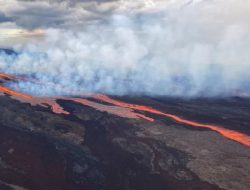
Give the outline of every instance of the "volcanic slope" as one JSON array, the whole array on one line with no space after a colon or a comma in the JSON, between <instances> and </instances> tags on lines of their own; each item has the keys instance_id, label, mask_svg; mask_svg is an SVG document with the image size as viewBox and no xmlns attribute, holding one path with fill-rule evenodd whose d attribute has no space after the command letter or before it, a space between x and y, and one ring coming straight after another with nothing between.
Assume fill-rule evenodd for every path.
<instances>
[{"instance_id":1,"label":"volcanic slope","mask_svg":"<svg viewBox=\"0 0 250 190\"><path fill-rule=\"evenodd\" d=\"M250 100L241 98L181 100L182 99L139 97L111 97L104 95L93 95L81 98L67 97L36 97L16 91L5 86L5 82L9 80L20 80L12 76L3 73L0 77L2 81L0 88L0 139L0 189L49 190L93 190L103 189L108 190L125 190L208 189L239 189L246 190L250 188L250 168L249 163L250 153L249 143L250 108L249 110ZM221 131L230 132L225 134ZM215 126L215 129L208 126Z\"/></svg>"}]
</instances>

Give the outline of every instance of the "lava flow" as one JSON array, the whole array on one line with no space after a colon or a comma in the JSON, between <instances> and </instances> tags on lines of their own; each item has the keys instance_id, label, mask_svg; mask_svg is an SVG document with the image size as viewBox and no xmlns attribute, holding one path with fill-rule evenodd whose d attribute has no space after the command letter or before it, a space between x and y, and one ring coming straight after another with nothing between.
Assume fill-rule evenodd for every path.
<instances>
[{"instance_id":1,"label":"lava flow","mask_svg":"<svg viewBox=\"0 0 250 190\"><path fill-rule=\"evenodd\" d=\"M121 116L119 117L132 118L142 118L149 121L153 121L155 120L151 118L143 115L144 114L135 113L132 109L118 106L112 106L101 104L94 102L91 101L83 98L67 98L65 99L70 100L84 105L87 106L94 108L100 111L105 111L114 115Z\"/></svg>"},{"instance_id":2,"label":"lava flow","mask_svg":"<svg viewBox=\"0 0 250 190\"><path fill-rule=\"evenodd\" d=\"M57 114L63 114L67 115L71 113L64 110L57 102L58 99L71 101L79 103L85 106L91 107L100 111L107 112L111 114L126 118L142 118L149 121L153 121L155 120L151 118L139 113L135 113L132 109L128 108L125 108L117 106L110 106L101 104L94 102L91 101L84 98L62 97L63 96L53 97L36 97L19 92L16 91L2 85L0 85L0 92L7 94L16 99L22 102L28 103L34 106L38 105L39 106L50 108L52 112L56 113ZM5 81L6 80L27 80L26 78L22 78L13 76L8 74L0 73L0 79Z\"/></svg>"},{"instance_id":3,"label":"lava flow","mask_svg":"<svg viewBox=\"0 0 250 190\"><path fill-rule=\"evenodd\" d=\"M250 136L236 131L230 130L220 126L201 123L185 119L169 113L165 113L156 109L146 106L126 103L121 101L115 100L105 95L98 94L91 97L97 100L112 104L113 105L106 105L91 101L85 98L61 97L36 97L13 90L7 87L0 84L0 92L9 95L14 98L22 102L29 103L33 106L37 106L36 105L49 108L56 114L63 114L67 115L70 114L69 112L64 110L64 108L60 106L57 102L58 99L76 102L103 112L107 112L111 114L126 118L141 118L151 122L155 120L140 113L136 113L135 111L143 111L148 112L152 114L161 115L171 119L179 123L180 123L195 127L207 128L217 132L227 138L238 142L242 144L250 147ZM8 74L0 73L0 79L4 81L12 80L13 81L22 80L22 78L16 77Z\"/></svg>"},{"instance_id":4,"label":"lava flow","mask_svg":"<svg viewBox=\"0 0 250 190\"><path fill-rule=\"evenodd\" d=\"M44 98L34 97L30 95L24 93L18 92L0 84L0 92L5 94L9 95L15 99L16 99L22 102L29 103L33 106L40 105L38 106L46 107L50 107L51 109L54 113L63 114L69 114L68 112L64 111L64 110L56 101L56 99L52 98ZM23 78L3 73L0 73L0 79L4 81L9 80L14 81L19 80L23 80Z\"/></svg>"},{"instance_id":5,"label":"lava flow","mask_svg":"<svg viewBox=\"0 0 250 190\"><path fill-rule=\"evenodd\" d=\"M250 136L242 133L227 129L223 127L215 125L205 124L185 119L184 119L172 114L162 112L153 108L146 106L133 104L129 104L124 102L112 99L109 97L105 95L98 94L98 95L93 96L93 98L115 105L126 108L129 108L135 110L148 112L154 114L161 115L169 118L179 123L185 124L191 126L205 128L207 128L217 132L226 137L230 139L238 142L242 144L250 147Z\"/></svg>"}]
</instances>

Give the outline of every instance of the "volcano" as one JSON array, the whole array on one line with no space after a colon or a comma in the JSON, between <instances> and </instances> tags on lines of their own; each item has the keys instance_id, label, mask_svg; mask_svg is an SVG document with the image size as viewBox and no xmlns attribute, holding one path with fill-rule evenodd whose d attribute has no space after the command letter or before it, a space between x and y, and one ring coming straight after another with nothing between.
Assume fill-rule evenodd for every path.
<instances>
[{"instance_id":1,"label":"volcano","mask_svg":"<svg viewBox=\"0 0 250 190\"><path fill-rule=\"evenodd\" d=\"M23 80L31 80L23 76L16 76L6 73L0 73L0 107L1 111L0 122L0 190L62 190L100 190L128 190L205 189L239 189L246 190L250 188L250 169L249 165L250 151L250 99L238 97L224 98L203 98L187 99L164 97L134 96L110 96L103 94L86 94L77 97L69 96L40 97L25 93L9 87L8 83L17 83Z\"/></svg>"},{"instance_id":2,"label":"volcano","mask_svg":"<svg viewBox=\"0 0 250 190\"><path fill-rule=\"evenodd\" d=\"M0 190L250 190L250 35L250 1L242 0L223 0L219 1L199 0L71 0L0 0Z\"/></svg>"}]
</instances>

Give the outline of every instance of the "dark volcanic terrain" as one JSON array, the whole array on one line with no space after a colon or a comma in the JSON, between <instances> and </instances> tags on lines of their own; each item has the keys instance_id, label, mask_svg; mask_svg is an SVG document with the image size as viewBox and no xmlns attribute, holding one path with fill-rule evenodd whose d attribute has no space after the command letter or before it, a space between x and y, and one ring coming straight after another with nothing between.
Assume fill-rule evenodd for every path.
<instances>
[{"instance_id":1,"label":"dark volcanic terrain","mask_svg":"<svg viewBox=\"0 0 250 190\"><path fill-rule=\"evenodd\" d=\"M136 112L153 119L153 122L139 117L137 118L123 117L101 109L94 109L99 105L111 107L119 113L119 107L90 97L89 101L97 103L96 107L84 105L70 100L56 100L69 114L56 114L48 108L19 101L9 95L0 97L0 190L132 190L194 190L198 189L211 190L219 189L240 190L250 190L250 150L248 146L228 138L208 128L191 126L160 115L138 110ZM113 97L117 100L144 105L194 121L222 126L226 129L234 130L246 135L244 140L249 142L250 126L250 99L234 98L220 100L216 99L207 99L185 100L166 98L132 97Z\"/></svg>"}]
</instances>

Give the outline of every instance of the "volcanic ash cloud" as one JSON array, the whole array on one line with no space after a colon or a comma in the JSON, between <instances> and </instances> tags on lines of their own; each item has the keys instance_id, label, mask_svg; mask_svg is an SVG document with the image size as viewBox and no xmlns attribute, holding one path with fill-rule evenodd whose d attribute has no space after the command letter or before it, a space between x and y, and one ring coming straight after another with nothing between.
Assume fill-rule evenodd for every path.
<instances>
[{"instance_id":1,"label":"volcanic ash cloud","mask_svg":"<svg viewBox=\"0 0 250 190\"><path fill-rule=\"evenodd\" d=\"M250 93L250 79L249 75L250 65L250 29L249 22L250 14L249 10L250 4L246 1L231 1L206 1L177 8L173 7L157 13L134 15L115 14L106 22L89 25L81 30L48 29L44 41L30 44L17 48L18 55L9 55L2 53L0 57L0 68L4 72L20 75L25 75L34 79L16 83L10 83L9 86L20 89L25 92L41 95L78 95L85 92L98 92L117 95L134 94L180 96L229 96L236 92Z\"/></svg>"}]
</instances>

